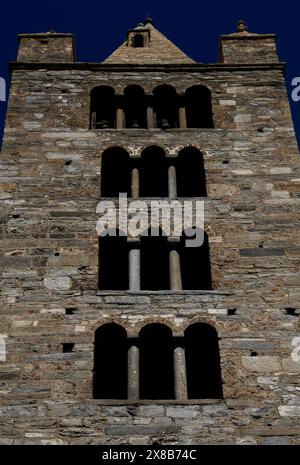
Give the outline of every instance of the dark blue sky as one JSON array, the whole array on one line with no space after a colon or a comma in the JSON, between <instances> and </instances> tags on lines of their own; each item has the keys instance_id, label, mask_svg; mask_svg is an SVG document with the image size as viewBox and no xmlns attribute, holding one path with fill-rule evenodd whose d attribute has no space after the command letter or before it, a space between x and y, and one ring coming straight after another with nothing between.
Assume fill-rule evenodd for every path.
<instances>
[{"instance_id":1,"label":"dark blue sky","mask_svg":"<svg viewBox=\"0 0 300 465\"><path fill-rule=\"evenodd\" d=\"M0 76L8 78L7 62L17 59L17 33L44 32L54 28L57 32L75 32L77 41L77 61L101 61L107 56L125 39L127 30L146 18L148 10L154 20L155 26L191 57L200 62L217 62L219 34L234 32L237 20L242 19L247 20L250 32L277 33L280 60L287 63L286 76L287 87L290 95L292 89L291 84L292 78L300 75L299 47L300 41L300 29L299 25L300 9L300 1L281 2L277 5L274 1L254 0L245 2L233 0L204 2L199 0L190 0L178 1L174 0L120 1L91 1L79 2L67 0L35 1L29 0L21 2L7 2L1 5L0 52ZM294 122L300 141L300 103L291 102ZM6 103L0 102L0 140L2 136L3 121Z\"/></svg>"}]
</instances>

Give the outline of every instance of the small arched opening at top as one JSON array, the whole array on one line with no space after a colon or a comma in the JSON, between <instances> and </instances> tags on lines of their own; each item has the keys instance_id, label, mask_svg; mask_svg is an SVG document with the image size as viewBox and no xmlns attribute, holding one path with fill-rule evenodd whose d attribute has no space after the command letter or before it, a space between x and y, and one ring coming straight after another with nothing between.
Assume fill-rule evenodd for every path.
<instances>
[{"instance_id":1,"label":"small arched opening at top","mask_svg":"<svg viewBox=\"0 0 300 465\"><path fill-rule=\"evenodd\" d=\"M196 147L186 147L179 152L176 172L177 174L177 193L178 197L206 197L207 193L206 186L206 180L203 156L201 152Z\"/></svg>"},{"instance_id":2,"label":"small arched opening at top","mask_svg":"<svg viewBox=\"0 0 300 465\"><path fill-rule=\"evenodd\" d=\"M156 116L156 127L163 129L177 128L179 127L178 112L179 105L178 100L178 96L175 89L172 86L164 84L155 88L153 92L153 98L154 112Z\"/></svg>"},{"instance_id":3,"label":"small arched opening at top","mask_svg":"<svg viewBox=\"0 0 300 465\"><path fill-rule=\"evenodd\" d=\"M212 106L211 91L206 87L201 85L198 85L188 88L185 93L186 111L187 128L214 128L213 119Z\"/></svg>"},{"instance_id":4,"label":"small arched opening at top","mask_svg":"<svg viewBox=\"0 0 300 465\"><path fill-rule=\"evenodd\" d=\"M147 128L147 111L145 95L143 88L137 85L129 85L124 91L124 99L125 121L125 127L128 128L138 129L141 128Z\"/></svg>"},{"instance_id":5,"label":"small arched opening at top","mask_svg":"<svg viewBox=\"0 0 300 465\"><path fill-rule=\"evenodd\" d=\"M101 197L118 197L120 193L126 193L129 197L131 194L131 179L130 160L128 152L123 147L111 147L104 151L102 155L101 172Z\"/></svg>"},{"instance_id":6,"label":"small arched opening at top","mask_svg":"<svg viewBox=\"0 0 300 465\"><path fill-rule=\"evenodd\" d=\"M91 129L107 129L116 127L116 100L115 91L112 87L108 86L98 86L93 88L91 94Z\"/></svg>"},{"instance_id":7,"label":"small arched opening at top","mask_svg":"<svg viewBox=\"0 0 300 465\"><path fill-rule=\"evenodd\" d=\"M143 151L140 162L140 197L168 197L168 168L164 150L160 147L156 146L150 146Z\"/></svg>"},{"instance_id":8,"label":"small arched opening at top","mask_svg":"<svg viewBox=\"0 0 300 465\"><path fill-rule=\"evenodd\" d=\"M96 399L127 399L127 338L127 334L124 328L114 323L108 323L98 328L95 333L94 347L93 396Z\"/></svg>"},{"instance_id":9,"label":"small arched opening at top","mask_svg":"<svg viewBox=\"0 0 300 465\"><path fill-rule=\"evenodd\" d=\"M172 331L166 325L155 323L144 326L140 332L139 340L140 348L140 360L139 364L140 384L140 399L175 399L174 386L173 347Z\"/></svg>"},{"instance_id":10,"label":"small arched opening at top","mask_svg":"<svg viewBox=\"0 0 300 465\"><path fill-rule=\"evenodd\" d=\"M187 381L188 399L219 399L223 398L220 360L218 338L217 332L213 326L205 323L196 323L189 326L185 331L185 349L186 365Z\"/></svg>"},{"instance_id":11,"label":"small arched opening at top","mask_svg":"<svg viewBox=\"0 0 300 465\"><path fill-rule=\"evenodd\" d=\"M132 38L132 47L137 48L143 48L144 46L144 38L143 34L135 34Z\"/></svg>"}]
</instances>

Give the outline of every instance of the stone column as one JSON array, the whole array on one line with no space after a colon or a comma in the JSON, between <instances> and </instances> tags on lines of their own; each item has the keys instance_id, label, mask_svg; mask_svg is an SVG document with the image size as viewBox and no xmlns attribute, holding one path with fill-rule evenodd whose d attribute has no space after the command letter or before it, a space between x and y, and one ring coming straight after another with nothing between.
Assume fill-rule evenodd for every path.
<instances>
[{"instance_id":1,"label":"stone column","mask_svg":"<svg viewBox=\"0 0 300 465\"><path fill-rule=\"evenodd\" d=\"M175 388L175 396L176 400L182 401L187 400L188 396L187 389L186 364L185 355L185 351L183 347L177 346L174 351L174 366Z\"/></svg>"},{"instance_id":2,"label":"stone column","mask_svg":"<svg viewBox=\"0 0 300 465\"><path fill-rule=\"evenodd\" d=\"M171 290L182 290L182 282L181 271L180 256L178 248L179 239L174 240L176 241L169 240L170 247L169 254L169 266L170 282L170 286Z\"/></svg>"},{"instance_id":3,"label":"stone column","mask_svg":"<svg viewBox=\"0 0 300 465\"><path fill-rule=\"evenodd\" d=\"M137 291L140 290L140 245L138 240L132 240L130 245L129 254L129 290Z\"/></svg>"},{"instance_id":4,"label":"stone column","mask_svg":"<svg viewBox=\"0 0 300 465\"><path fill-rule=\"evenodd\" d=\"M124 127L124 111L122 107L120 106L118 106L116 112L116 129L123 129Z\"/></svg>"},{"instance_id":5,"label":"stone column","mask_svg":"<svg viewBox=\"0 0 300 465\"><path fill-rule=\"evenodd\" d=\"M131 345L128 350L128 401L137 401L139 398L139 348L135 345Z\"/></svg>"},{"instance_id":6,"label":"stone column","mask_svg":"<svg viewBox=\"0 0 300 465\"><path fill-rule=\"evenodd\" d=\"M176 169L175 164L171 162L171 163L168 169L168 191L169 199L176 199L177 195L177 188Z\"/></svg>"},{"instance_id":7,"label":"stone column","mask_svg":"<svg viewBox=\"0 0 300 465\"><path fill-rule=\"evenodd\" d=\"M135 199L139 198L139 171L138 167L133 167L131 173L131 197Z\"/></svg>"},{"instance_id":8,"label":"stone column","mask_svg":"<svg viewBox=\"0 0 300 465\"><path fill-rule=\"evenodd\" d=\"M186 113L185 107L180 107L179 110L179 126L182 130L183 129L187 128Z\"/></svg>"},{"instance_id":9,"label":"stone column","mask_svg":"<svg viewBox=\"0 0 300 465\"><path fill-rule=\"evenodd\" d=\"M180 98L179 103L179 128L183 129L187 128L186 110L185 105L185 97L183 94Z\"/></svg>"},{"instance_id":10,"label":"stone column","mask_svg":"<svg viewBox=\"0 0 300 465\"><path fill-rule=\"evenodd\" d=\"M147 125L148 129L151 129L156 128L156 121L154 109L153 104L153 94L151 93L149 93L146 98L147 112Z\"/></svg>"},{"instance_id":11,"label":"stone column","mask_svg":"<svg viewBox=\"0 0 300 465\"><path fill-rule=\"evenodd\" d=\"M152 129L155 128L155 124L154 115L153 107L152 106L148 106L147 109L147 125L148 129Z\"/></svg>"},{"instance_id":12,"label":"stone column","mask_svg":"<svg viewBox=\"0 0 300 465\"><path fill-rule=\"evenodd\" d=\"M96 111L93 111L91 115L91 129L96 129L97 119L97 115Z\"/></svg>"}]
</instances>

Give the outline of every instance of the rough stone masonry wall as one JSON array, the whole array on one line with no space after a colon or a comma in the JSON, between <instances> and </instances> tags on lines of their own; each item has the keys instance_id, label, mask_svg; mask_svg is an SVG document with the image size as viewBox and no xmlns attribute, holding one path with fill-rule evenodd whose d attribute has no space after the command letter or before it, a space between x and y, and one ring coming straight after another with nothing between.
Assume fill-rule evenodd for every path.
<instances>
[{"instance_id":1,"label":"rough stone masonry wall","mask_svg":"<svg viewBox=\"0 0 300 465\"><path fill-rule=\"evenodd\" d=\"M0 334L5 336L7 358L1 362L0 408L1 442L7 444L146 444L150 443L183 444L290 444L299 443L299 379L300 365L291 358L293 337L299 336L299 219L297 215L300 177L298 153L281 71L272 67L261 69L199 67L188 73L154 71L116 71L105 68L73 67L24 67L14 70L0 167L1 229L1 313ZM108 146L119 145L126 146L132 156L139 156L143 147L154 144L165 147L168 153L177 154L180 148L193 144L203 151L207 176L206 229L209 235L214 291L97 292L98 247L95 209L100 197L101 153ZM105 321L121 323L131 335L137 335L143 325L153 321L164 322L172 328L174 334L181 334L191 322L204 321L215 326L219 333L224 399L181 404L175 401L129 405L125 402L101 402L92 398L93 341L95 329ZM92 87L102 83L115 84L120 91L129 84L139 82L148 92L160 83L172 83L179 92L196 83L207 83L212 89L215 129L195 130L89 130L89 94ZM75 342L74 353L62 353L61 343ZM296 308L295 316L286 314L286 308ZM227 315L227 309L236 309L236 315Z\"/></svg>"}]
</instances>

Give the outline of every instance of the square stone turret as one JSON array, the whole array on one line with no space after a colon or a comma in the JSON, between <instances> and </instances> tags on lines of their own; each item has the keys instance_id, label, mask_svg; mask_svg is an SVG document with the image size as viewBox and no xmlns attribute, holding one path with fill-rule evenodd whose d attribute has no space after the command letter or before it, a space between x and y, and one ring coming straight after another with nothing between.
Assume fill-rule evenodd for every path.
<instances>
[{"instance_id":1,"label":"square stone turret","mask_svg":"<svg viewBox=\"0 0 300 465\"><path fill-rule=\"evenodd\" d=\"M75 36L71 33L57 33L53 31L50 31L45 33L23 34L19 34L19 41L18 62L60 62L67 63L76 61L75 54Z\"/></svg>"},{"instance_id":2,"label":"square stone turret","mask_svg":"<svg viewBox=\"0 0 300 465\"><path fill-rule=\"evenodd\" d=\"M221 36L219 61L224 64L239 63L279 63L276 45L276 34L264 34L250 33L245 22L240 20L237 25L237 31L234 33Z\"/></svg>"}]
</instances>

